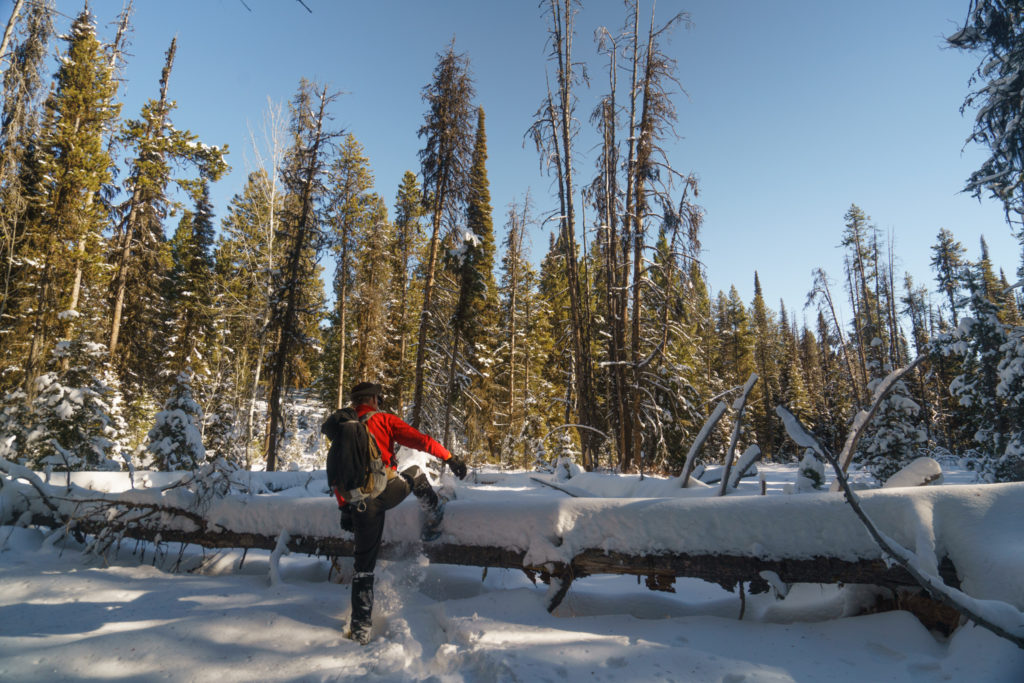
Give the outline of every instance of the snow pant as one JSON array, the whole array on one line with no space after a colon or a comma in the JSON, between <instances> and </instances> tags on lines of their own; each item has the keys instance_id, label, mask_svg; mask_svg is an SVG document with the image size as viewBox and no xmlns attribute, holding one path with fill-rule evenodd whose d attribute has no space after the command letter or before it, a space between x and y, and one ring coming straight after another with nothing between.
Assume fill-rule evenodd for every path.
<instances>
[{"instance_id":1,"label":"snow pant","mask_svg":"<svg viewBox=\"0 0 1024 683\"><path fill-rule=\"evenodd\" d=\"M351 630L356 640L362 634L368 640L373 602L373 573L381 545L385 521L385 512L401 503L412 492L417 498L421 506L427 510L436 509L439 501L425 474L417 467L413 466L391 479L382 493L374 499L365 501L365 510L352 509L352 520L355 539L354 562L354 575L352 587L352 613Z\"/></svg>"}]
</instances>

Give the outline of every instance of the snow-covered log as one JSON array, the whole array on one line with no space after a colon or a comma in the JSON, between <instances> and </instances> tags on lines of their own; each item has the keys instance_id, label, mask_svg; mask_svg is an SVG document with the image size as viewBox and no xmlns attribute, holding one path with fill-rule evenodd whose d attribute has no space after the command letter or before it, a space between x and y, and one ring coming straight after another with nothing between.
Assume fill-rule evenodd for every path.
<instances>
[{"instance_id":1,"label":"snow-covered log","mask_svg":"<svg viewBox=\"0 0 1024 683\"><path fill-rule=\"evenodd\" d=\"M523 569L558 579L558 586L565 589L574 578L597 574L647 575L649 586L664 587L675 577L696 577L731 587L741 583L764 589L763 573L772 572L784 583L867 583L897 586L912 584L907 571L891 564L840 494L823 493L803 496L715 496L715 489L679 489L675 479L662 483L675 497L650 489L633 498L602 498L593 488L591 497L555 497L523 491L518 497L492 496L484 489L466 489L448 505L442 538L426 545L418 541L422 512L412 498L388 513L383 557L406 558L421 554L434 563ZM105 493L84 488L49 485L16 468L0 479L0 522L9 523L27 513L38 524L88 535L97 553L116 546L121 539L133 538L166 543L191 543L213 548L256 548L328 556L351 556L352 537L340 530L335 502L311 489L299 489L310 495L227 495L205 500L183 487ZM1024 508L1024 483L968 486L940 486L861 492L862 504L889 537L914 552L930 571L978 598L1024 606L1024 586L1014 554L1005 550L1020 545L1015 512Z\"/></svg>"},{"instance_id":2,"label":"snow-covered log","mask_svg":"<svg viewBox=\"0 0 1024 683\"><path fill-rule=\"evenodd\" d=\"M747 583L753 593L765 592L769 587L761 572L772 572L785 584L809 583L873 584L892 587L916 585L910 574L898 566L888 564L882 558L850 560L824 556L771 559L760 556L757 547L752 554L732 554L669 552L638 554L606 551L598 548L585 549L565 561L538 561L529 557L529 551L490 545L468 545L455 542L418 543L407 541L391 541L384 544L381 555L384 559L401 559L420 553L433 563L523 570L548 582L552 577L561 581L561 589L548 608L554 610L573 580L597 574L648 576L648 585L663 590L677 577L699 578L733 591L739 583ZM354 547L351 537L340 532L331 536L296 535L283 530L276 534L241 532L225 529L164 527L157 524L141 524L124 527L111 534L109 524L100 516L84 516L68 522L57 519L51 514L38 513L32 516L32 523L39 526L56 527L66 526L72 532L110 542L131 539L160 543L184 543L215 549L231 548L268 550L279 556L284 552L333 557L352 557ZM946 557L939 569L947 582L958 583L955 567ZM159 514L166 520L174 513L165 507Z\"/></svg>"}]
</instances>

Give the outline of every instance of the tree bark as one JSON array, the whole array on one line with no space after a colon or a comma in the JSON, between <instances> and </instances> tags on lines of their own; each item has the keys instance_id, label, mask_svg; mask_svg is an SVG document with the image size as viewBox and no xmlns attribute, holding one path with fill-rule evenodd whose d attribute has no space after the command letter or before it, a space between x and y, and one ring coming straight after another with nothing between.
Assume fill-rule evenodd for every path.
<instances>
[{"instance_id":1,"label":"tree bark","mask_svg":"<svg viewBox=\"0 0 1024 683\"><path fill-rule=\"evenodd\" d=\"M6 54L10 39L24 3L24 0L16 0L13 7L12 12L3 35L2 40L0 40L0 66Z\"/></svg>"}]
</instances>

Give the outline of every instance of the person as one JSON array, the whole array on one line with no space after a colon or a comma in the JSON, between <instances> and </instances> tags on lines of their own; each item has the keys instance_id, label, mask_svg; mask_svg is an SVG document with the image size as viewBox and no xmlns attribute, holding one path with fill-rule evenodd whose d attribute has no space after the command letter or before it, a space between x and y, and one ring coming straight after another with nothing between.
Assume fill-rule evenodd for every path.
<instances>
[{"instance_id":1,"label":"person","mask_svg":"<svg viewBox=\"0 0 1024 683\"><path fill-rule=\"evenodd\" d=\"M433 489L424 472L417 465L398 472L394 449L396 444L425 452L443 461L460 480L465 478L468 468L461 459L453 455L441 444L429 436L420 432L393 414L381 411L382 385L364 381L357 384L350 391L351 406L360 418L372 412L365 425L378 446L387 472L387 485L377 497L361 501L358 505L349 504L340 491L332 487L340 508L342 529L355 535L354 572L351 595L352 615L346 636L364 645L369 641L372 623L374 571L383 536L386 511L398 505L411 493L415 495L426 515L421 537L425 542L439 537L445 504ZM335 412L321 430L329 436L331 419L338 419Z\"/></svg>"}]
</instances>

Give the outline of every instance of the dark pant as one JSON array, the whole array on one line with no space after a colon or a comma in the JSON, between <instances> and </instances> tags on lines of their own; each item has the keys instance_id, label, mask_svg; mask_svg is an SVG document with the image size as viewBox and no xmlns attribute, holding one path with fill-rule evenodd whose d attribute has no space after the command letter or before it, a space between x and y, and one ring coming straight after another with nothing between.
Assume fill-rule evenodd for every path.
<instances>
[{"instance_id":1,"label":"dark pant","mask_svg":"<svg viewBox=\"0 0 1024 683\"><path fill-rule=\"evenodd\" d=\"M418 467L413 466L404 471L397 477L389 481L384 491L374 499L367 500L365 510L352 509L353 530L355 538L354 569L355 573L373 573L381 545L385 520L385 512L401 503L411 492L416 496L423 507L429 509L437 506L438 498L425 475Z\"/></svg>"}]
</instances>

